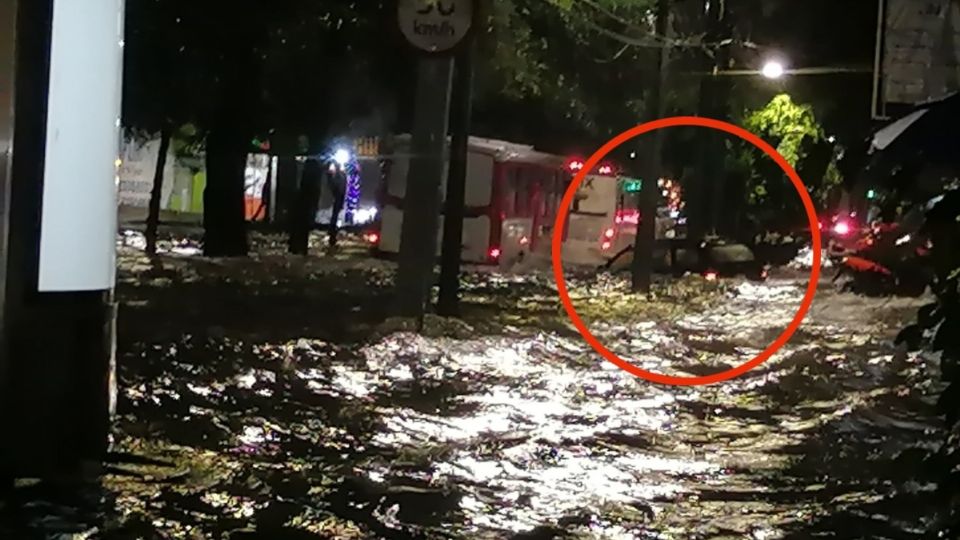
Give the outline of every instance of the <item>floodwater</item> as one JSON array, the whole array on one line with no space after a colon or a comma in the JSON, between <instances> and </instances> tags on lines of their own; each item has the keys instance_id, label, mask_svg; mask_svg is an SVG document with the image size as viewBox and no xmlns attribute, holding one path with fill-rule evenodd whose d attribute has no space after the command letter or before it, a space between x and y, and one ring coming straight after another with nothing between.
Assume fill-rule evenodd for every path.
<instances>
[{"instance_id":1,"label":"floodwater","mask_svg":"<svg viewBox=\"0 0 960 540\"><path fill-rule=\"evenodd\" d=\"M637 379L600 358L575 333L543 330L493 334L468 329L455 338L386 331L352 343L306 338L275 342L246 342L229 337L186 336L168 343L141 343L121 356L122 397L115 445L123 455L102 485L97 509L85 522L91 538L410 538L501 539L515 538L678 539L922 538L938 516L934 487L921 462L945 436L933 412L937 375L932 359L894 349L892 339L923 301L862 298L823 286L798 334L769 361L734 381L703 387L662 386ZM621 322L591 319L591 329L608 347L644 369L678 375L704 375L737 365L777 338L798 307L805 283L784 277L764 284L732 283L727 299L706 310L668 321Z\"/></svg>"},{"instance_id":2,"label":"floodwater","mask_svg":"<svg viewBox=\"0 0 960 540\"><path fill-rule=\"evenodd\" d=\"M864 521L889 528L893 538L924 529L923 516L914 509L901 516L874 517L868 508L900 493L883 471L907 448L938 443L936 422L923 413L928 405L905 385L910 374L925 371L921 358L898 355L887 343L892 305L824 292L799 335L765 365L732 382L706 387L665 387L634 378L602 360L580 341L547 334L521 339L430 340L412 335L394 335L360 350L361 364L341 367L323 391L376 400L383 424L370 443L374 454L392 456L406 449L433 457L416 467L376 458L359 469L370 481L395 486L410 484L448 491L458 499L450 530L465 538L501 538L531 530L578 533L587 538L784 538L862 504L865 515L822 527L845 539L866 533ZM631 327L596 323L592 331L614 350L645 369L677 375L702 375L731 367L756 354L781 332L798 307L802 289L792 282L757 286L743 283L722 308L666 325L651 323ZM427 516L419 512L404 512L402 499L387 509L397 525L416 524ZM443 401L432 406L403 399L414 388L445 392ZM933 486L910 485L911 498Z\"/></svg>"}]
</instances>

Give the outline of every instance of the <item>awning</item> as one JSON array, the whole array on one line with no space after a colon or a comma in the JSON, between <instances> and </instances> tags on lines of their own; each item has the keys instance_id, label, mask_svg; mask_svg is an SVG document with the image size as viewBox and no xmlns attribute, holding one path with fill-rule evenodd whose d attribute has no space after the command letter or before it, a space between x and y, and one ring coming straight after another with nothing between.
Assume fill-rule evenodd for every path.
<instances>
[{"instance_id":1,"label":"awning","mask_svg":"<svg viewBox=\"0 0 960 540\"><path fill-rule=\"evenodd\" d=\"M916 111L888 125L875 133L872 142L871 147L868 153L871 154L879 150L884 150L905 131L922 117L930 111L929 107Z\"/></svg>"}]
</instances>

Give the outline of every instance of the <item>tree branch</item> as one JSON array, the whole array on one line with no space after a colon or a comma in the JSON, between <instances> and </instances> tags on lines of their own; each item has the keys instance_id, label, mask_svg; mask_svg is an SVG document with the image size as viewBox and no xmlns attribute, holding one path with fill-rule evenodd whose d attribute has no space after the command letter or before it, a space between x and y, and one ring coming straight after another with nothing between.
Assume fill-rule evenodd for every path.
<instances>
[{"instance_id":1,"label":"tree branch","mask_svg":"<svg viewBox=\"0 0 960 540\"><path fill-rule=\"evenodd\" d=\"M665 36L660 36L644 27L617 14L593 0L578 0L581 4L589 7L625 27L625 32L614 31L589 18L583 19L587 26L606 36L629 46L651 48L669 47L674 48L701 48L707 50L719 47L738 45L753 49L759 48L756 44L750 41L741 41L731 38L722 40L715 43L704 43L703 38L704 34L697 34L678 39ZM627 34L631 31L638 31L641 35L635 37ZM571 4L572 9L576 4Z\"/></svg>"},{"instance_id":2,"label":"tree branch","mask_svg":"<svg viewBox=\"0 0 960 540\"><path fill-rule=\"evenodd\" d=\"M603 59L595 58L593 62L601 64L610 63L615 61L621 57L626 51L630 49L630 44L625 44L622 48L609 59Z\"/></svg>"}]
</instances>

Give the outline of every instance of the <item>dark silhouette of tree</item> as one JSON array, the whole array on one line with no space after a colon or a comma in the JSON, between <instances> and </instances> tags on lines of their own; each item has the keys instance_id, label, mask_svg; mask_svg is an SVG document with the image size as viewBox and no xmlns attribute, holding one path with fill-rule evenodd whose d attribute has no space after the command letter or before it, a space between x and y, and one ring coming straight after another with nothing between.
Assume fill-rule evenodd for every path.
<instances>
[{"instance_id":1,"label":"dark silhouette of tree","mask_svg":"<svg viewBox=\"0 0 960 540\"><path fill-rule=\"evenodd\" d=\"M243 164L253 136L268 137L280 163L277 186L278 202L292 200L297 180L296 154L325 152L330 139L376 129L381 135L410 129L415 55L407 48L396 28L395 3L384 0L357 2L290 0L278 3L255 0L190 2L186 0L130 0L128 7L128 89L126 115L128 123L161 133L163 125L192 121L207 137L208 182L205 200L206 253L213 255L240 255L246 252L243 212ZM760 57L750 37L762 33L762 10L749 0L730 0L732 36L720 43L708 43L705 37L704 0L672 1L676 37L666 40L654 33L651 0L554 0L497 0L476 23L478 54L475 103L475 133L533 143L559 153L590 152L616 132L648 119L645 104L655 77L653 68L660 46L671 46L671 90L664 95L666 114L694 114L704 58L723 46L735 48L731 57L742 67ZM750 87L733 92L729 105L731 112L742 110ZM629 147L613 157L625 161ZM280 205L276 214L282 218L288 210Z\"/></svg>"},{"instance_id":2,"label":"dark silhouette of tree","mask_svg":"<svg viewBox=\"0 0 960 540\"><path fill-rule=\"evenodd\" d=\"M292 0L277 4L256 0L190 2L186 0L130 0L128 7L127 38L127 74L125 120L129 125L160 133L187 121L194 123L206 136L207 186L204 196L205 254L216 256L244 255L247 251L243 200L245 163L254 135L271 134L272 146L282 157L278 190L282 195L295 175L294 156L302 151L320 153L331 135L350 129L350 119L366 115L389 115L377 108L402 84L403 48L386 38L394 20L388 16L394 4L381 1L348 3L329 1ZM307 149L299 146L306 136Z\"/></svg>"},{"instance_id":3,"label":"dark silhouette of tree","mask_svg":"<svg viewBox=\"0 0 960 540\"><path fill-rule=\"evenodd\" d=\"M156 254L157 246L163 178L172 136L170 126L163 126L160 133L160 141L149 203L148 213L145 236L146 242L146 253L151 256Z\"/></svg>"},{"instance_id":4,"label":"dark silhouette of tree","mask_svg":"<svg viewBox=\"0 0 960 540\"><path fill-rule=\"evenodd\" d=\"M164 24L176 21L177 13L175 3L168 1L133 1L128 3L125 48L123 116L124 125L148 136L160 135L160 143L148 210L146 233L146 252L151 255L156 253L163 174L174 131L181 125L193 120L198 107L195 96L190 90L189 71L184 69L181 58L182 37L177 33L177 24Z\"/></svg>"}]
</instances>

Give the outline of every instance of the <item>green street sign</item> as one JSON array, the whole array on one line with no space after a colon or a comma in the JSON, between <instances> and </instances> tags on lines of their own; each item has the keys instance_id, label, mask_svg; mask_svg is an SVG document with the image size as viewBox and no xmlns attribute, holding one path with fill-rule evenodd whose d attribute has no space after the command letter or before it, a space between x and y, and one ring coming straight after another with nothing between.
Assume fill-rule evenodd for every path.
<instances>
[{"instance_id":1,"label":"green street sign","mask_svg":"<svg viewBox=\"0 0 960 540\"><path fill-rule=\"evenodd\" d=\"M638 179L626 178L622 179L621 190L625 193L637 193L641 191L642 187L642 181Z\"/></svg>"}]
</instances>

